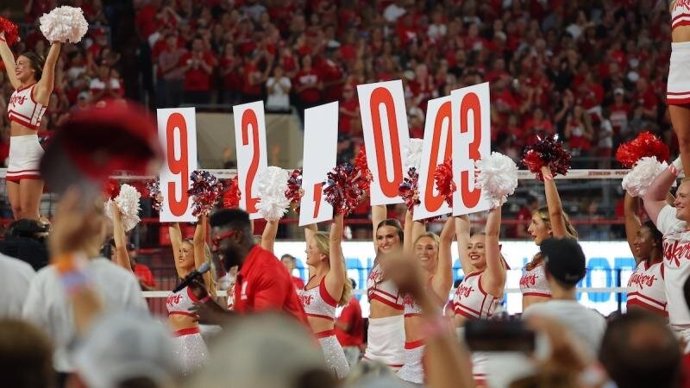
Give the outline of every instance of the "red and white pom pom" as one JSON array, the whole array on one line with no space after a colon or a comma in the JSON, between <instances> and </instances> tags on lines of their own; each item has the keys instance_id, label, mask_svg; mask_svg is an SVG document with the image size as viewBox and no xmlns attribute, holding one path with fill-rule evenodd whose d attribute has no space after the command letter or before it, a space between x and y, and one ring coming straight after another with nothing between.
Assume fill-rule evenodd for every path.
<instances>
[{"instance_id":1,"label":"red and white pom pom","mask_svg":"<svg viewBox=\"0 0 690 388\"><path fill-rule=\"evenodd\" d=\"M84 17L83 12L81 8L66 6L62 6L56 8L40 17L39 22L39 27L44 36L49 42L74 43L79 43L88 30L88 23Z\"/></svg>"},{"instance_id":2,"label":"red and white pom pom","mask_svg":"<svg viewBox=\"0 0 690 388\"><path fill-rule=\"evenodd\" d=\"M535 144L528 146L523 156L522 163L532 172L533 172L540 181L544 180L541 170L542 167L547 166L549 167L554 177L559 174L566 175L570 167L571 155L563 148L562 143L557 140L558 137L548 136L542 139L540 137Z\"/></svg>"},{"instance_id":3,"label":"red and white pom pom","mask_svg":"<svg viewBox=\"0 0 690 388\"><path fill-rule=\"evenodd\" d=\"M407 172L407 176L403 178L403 181L400 185L398 191L403 200L406 205L408 210L412 213L414 212L414 208L420 204L418 186L418 180L419 176L416 168L410 167Z\"/></svg>"},{"instance_id":4,"label":"red and white pom pom","mask_svg":"<svg viewBox=\"0 0 690 388\"><path fill-rule=\"evenodd\" d=\"M650 132L646 131L639 134L635 139L620 145L616 153L616 160L626 168L631 168L639 160L644 157L654 157L660 162L664 162L668 160L670 155L670 151L667 145L660 139Z\"/></svg>"},{"instance_id":5,"label":"red and white pom pom","mask_svg":"<svg viewBox=\"0 0 690 388\"><path fill-rule=\"evenodd\" d=\"M4 32L6 41L9 46L14 45L19 39L19 30L17 25L11 21L3 17L0 17L0 31Z\"/></svg>"},{"instance_id":6,"label":"red and white pom pom","mask_svg":"<svg viewBox=\"0 0 690 388\"><path fill-rule=\"evenodd\" d=\"M453 197L456 187L453 177L452 164L452 159L449 158L437 166L434 176L437 192L444 197L448 205L452 207L453 205Z\"/></svg>"},{"instance_id":7,"label":"red and white pom pom","mask_svg":"<svg viewBox=\"0 0 690 388\"><path fill-rule=\"evenodd\" d=\"M270 166L258 174L256 183L259 200L257 205L257 209L260 215L267 220L278 220L284 216L290 204L290 200L286 197L287 183L289 175L288 171L278 167Z\"/></svg>"},{"instance_id":8,"label":"red and white pom pom","mask_svg":"<svg viewBox=\"0 0 690 388\"><path fill-rule=\"evenodd\" d=\"M223 184L214 175L207 171L201 170L196 170L191 173L190 177L192 184L187 193L192 197L193 203L193 209L192 214L196 217L198 217L210 214L216 204L220 199L223 194L224 190Z\"/></svg>"},{"instance_id":9,"label":"red and white pom pom","mask_svg":"<svg viewBox=\"0 0 690 388\"><path fill-rule=\"evenodd\" d=\"M359 185L363 190L368 191L373 178L370 170L368 164L366 157L366 151L364 146L362 145L359 150L357 155L354 160L354 167L358 174Z\"/></svg>"},{"instance_id":10,"label":"red and white pom pom","mask_svg":"<svg viewBox=\"0 0 690 388\"><path fill-rule=\"evenodd\" d=\"M152 206L155 210L160 211L162 207L162 204L164 199L162 194L160 190L160 183L159 179L148 181L146 186L149 198L152 200Z\"/></svg>"},{"instance_id":11,"label":"red and white pom pom","mask_svg":"<svg viewBox=\"0 0 690 388\"><path fill-rule=\"evenodd\" d=\"M141 195L136 188L128 184L122 184L116 197L108 200L105 205L105 212L108 217L112 219L113 217L113 206L116 206L122 214L122 221L125 231L131 231L140 221L139 213L140 209L140 201Z\"/></svg>"},{"instance_id":12,"label":"red and white pom pom","mask_svg":"<svg viewBox=\"0 0 690 388\"><path fill-rule=\"evenodd\" d=\"M415 168L416 171L419 171L421 164L421 155L423 151L423 139L411 138L405 150L406 154L406 167L409 171L410 168Z\"/></svg>"},{"instance_id":13,"label":"red and white pom pom","mask_svg":"<svg viewBox=\"0 0 690 388\"><path fill-rule=\"evenodd\" d=\"M636 197L644 196L649 187L656 176L664 171L669 166L664 162L659 162L654 156L648 156L646 157L642 157L626 175L622 181L622 186L631 196Z\"/></svg>"},{"instance_id":14,"label":"red and white pom pom","mask_svg":"<svg viewBox=\"0 0 690 388\"><path fill-rule=\"evenodd\" d=\"M294 169L290 174L287 181L287 188L285 192L285 196L290 202L296 212L299 212L300 203L302 194L302 169L300 168L298 169Z\"/></svg>"},{"instance_id":15,"label":"red and white pom pom","mask_svg":"<svg viewBox=\"0 0 690 388\"><path fill-rule=\"evenodd\" d=\"M351 164L345 163L337 166L327 174L327 179L324 185L323 191L326 201L332 205L336 214L348 215L356 208L364 197L365 193L355 181L355 177L358 173Z\"/></svg>"},{"instance_id":16,"label":"red and white pom pom","mask_svg":"<svg viewBox=\"0 0 690 388\"><path fill-rule=\"evenodd\" d=\"M223 208L229 209L238 208L241 197L241 193L239 189L238 179L236 175L226 183L225 188L223 195Z\"/></svg>"},{"instance_id":17,"label":"red and white pom pom","mask_svg":"<svg viewBox=\"0 0 690 388\"><path fill-rule=\"evenodd\" d=\"M120 194L120 190L121 188L120 184L117 180L113 179L108 179L105 183L104 189L104 193L108 199L113 200Z\"/></svg>"},{"instance_id":18,"label":"red and white pom pom","mask_svg":"<svg viewBox=\"0 0 690 388\"><path fill-rule=\"evenodd\" d=\"M475 162L477 173L477 177L475 182L475 186L481 189L483 194L491 202L491 208L496 208L502 206L506 201L508 196L513 194L518 184L518 168L514 161L509 157L500 153L492 152L490 156Z\"/></svg>"}]
</instances>

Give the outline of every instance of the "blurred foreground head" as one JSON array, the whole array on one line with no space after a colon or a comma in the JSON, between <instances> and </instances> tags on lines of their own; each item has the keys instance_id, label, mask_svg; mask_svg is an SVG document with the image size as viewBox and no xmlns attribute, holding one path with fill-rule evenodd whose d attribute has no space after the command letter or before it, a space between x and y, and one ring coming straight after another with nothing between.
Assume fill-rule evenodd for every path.
<instances>
[{"instance_id":1,"label":"blurred foreground head","mask_svg":"<svg viewBox=\"0 0 690 388\"><path fill-rule=\"evenodd\" d=\"M55 375L52 362L53 349L49 338L39 329L24 321L6 319L8 320L0 320L0 373L2 386L17 388L49 388L54 386Z\"/></svg>"},{"instance_id":2,"label":"blurred foreground head","mask_svg":"<svg viewBox=\"0 0 690 388\"><path fill-rule=\"evenodd\" d=\"M189 381L184 387L225 388L327 388L336 386L336 379L326 365L321 348L304 326L289 317L272 313L260 314L238 318L225 328L225 332L211 347L211 356L207 365L197 376Z\"/></svg>"}]
</instances>

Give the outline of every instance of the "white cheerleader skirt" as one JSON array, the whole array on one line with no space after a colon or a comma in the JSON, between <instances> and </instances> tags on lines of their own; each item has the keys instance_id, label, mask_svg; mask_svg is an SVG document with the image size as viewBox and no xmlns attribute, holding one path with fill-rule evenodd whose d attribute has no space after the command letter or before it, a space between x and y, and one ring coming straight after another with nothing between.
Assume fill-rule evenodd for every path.
<instances>
[{"instance_id":1,"label":"white cheerleader skirt","mask_svg":"<svg viewBox=\"0 0 690 388\"><path fill-rule=\"evenodd\" d=\"M41 179L39 168L40 161L44 153L43 148L40 143L37 134L32 135L10 136L10 145L8 167L6 174L6 180L11 182L18 183L23 179Z\"/></svg>"},{"instance_id":2,"label":"white cheerleader skirt","mask_svg":"<svg viewBox=\"0 0 690 388\"><path fill-rule=\"evenodd\" d=\"M404 320L403 315L380 318L369 318L367 345L363 359L383 362L395 371L401 368L404 362L404 345L405 341Z\"/></svg>"},{"instance_id":3,"label":"white cheerleader skirt","mask_svg":"<svg viewBox=\"0 0 690 388\"><path fill-rule=\"evenodd\" d=\"M419 385L424 383L424 377L425 377L423 365L423 356L425 347L423 339L418 341L406 342L404 349L404 366L397 372L397 376L401 379L407 382Z\"/></svg>"},{"instance_id":4,"label":"white cheerleader skirt","mask_svg":"<svg viewBox=\"0 0 690 388\"><path fill-rule=\"evenodd\" d=\"M322 349L328 367L333 371L337 378L342 379L346 377L349 373L350 369L342 347L335 336L335 329L314 334L318 339Z\"/></svg>"},{"instance_id":5,"label":"white cheerleader skirt","mask_svg":"<svg viewBox=\"0 0 690 388\"><path fill-rule=\"evenodd\" d=\"M672 52L670 58L670 63L667 87L667 105L690 105L690 42L680 42L678 43L672 43Z\"/></svg>"},{"instance_id":6,"label":"white cheerleader skirt","mask_svg":"<svg viewBox=\"0 0 690 388\"><path fill-rule=\"evenodd\" d=\"M173 344L176 358L181 369L182 375L187 376L195 372L205 365L208 358L208 350L206 345L198 328L191 328L176 331L174 334Z\"/></svg>"}]
</instances>

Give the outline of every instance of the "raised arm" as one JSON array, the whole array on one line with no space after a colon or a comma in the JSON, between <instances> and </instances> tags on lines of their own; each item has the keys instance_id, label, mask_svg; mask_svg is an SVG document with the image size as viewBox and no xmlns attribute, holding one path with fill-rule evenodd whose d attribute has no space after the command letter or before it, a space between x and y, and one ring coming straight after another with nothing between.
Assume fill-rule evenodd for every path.
<instances>
[{"instance_id":1,"label":"raised arm","mask_svg":"<svg viewBox=\"0 0 690 388\"><path fill-rule=\"evenodd\" d=\"M371 211L371 216L373 232L372 236L374 244L375 252L379 251L378 250L378 246L376 234L378 225L387 218L387 210L386 205L373 205Z\"/></svg>"},{"instance_id":2,"label":"raised arm","mask_svg":"<svg viewBox=\"0 0 690 388\"><path fill-rule=\"evenodd\" d=\"M489 292L493 291L498 292L494 296L499 297L502 295L505 284L506 276L506 269L502 261L501 256L499 243L501 216L501 208L497 207L489 211L485 228L485 243L486 265L485 275L482 279L485 285L485 289Z\"/></svg>"},{"instance_id":3,"label":"raised arm","mask_svg":"<svg viewBox=\"0 0 690 388\"><path fill-rule=\"evenodd\" d=\"M55 82L56 65L58 61L62 44L58 42L52 43L43 68L43 72L41 78L37 84L36 97L39 101L43 99L47 99L53 91Z\"/></svg>"},{"instance_id":4,"label":"raised arm","mask_svg":"<svg viewBox=\"0 0 690 388\"><path fill-rule=\"evenodd\" d=\"M274 253L274 245L277 234L279 224L279 220L267 220L267 222L261 237L261 247L273 253Z\"/></svg>"},{"instance_id":5,"label":"raised arm","mask_svg":"<svg viewBox=\"0 0 690 388\"><path fill-rule=\"evenodd\" d=\"M208 217L205 215L201 215L198 220L193 238L193 242L194 262L195 268L199 268L207 260L206 249L206 241L208 233ZM211 271L207 271L203 276L205 286L209 289L211 286L212 281L211 276L212 276Z\"/></svg>"},{"instance_id":6,"label":"raised arm","mask_svg":"<svg viewBox=\"0 0 690 388\"><path fill-rule=\"evenodd\" d=\"M640 259L635 256L634 243L638 232L641 226L640 220L638 216L639 206L638 198L632 196L626 192L624 199L624 217L626 238L631 251L637 263Z\"/></svg>"},{"instance_id":7,"label":"raised arm","mask_svg":"<svg viewBox=\"0 0 690 388\"><path fill-rule=\"evenodd\" d=\"M1 57L6 70L6 73L11 84L14 89L18 89L21 85L21 84L16 75L15 72L16 65L14 55L11 50L5 38L5 33L2 31L0 31L0 57Z\"/></svg>"},{"instance_id":8,"label":"raised arm","mask_svg":"<svg viewBox=\"0 0 690 388\"><path fill-rule=\"evenodd\" d=\"M122 214L118 206L113 203L112 207L113 221L113 237L115 245L115 255L116 263L127 270L133 272L132 268L131 268L129 255L127 249L126 237L122 220Z\"/></svg>"},{"instance_id":9,"label":"raised arm","mask_svg":"<svg viewBox=\"0 0 690 388\"><path fill-rule=\"evenodd\" d=\"M544 183L546 200L552 232L552 236L556 238L561 238L566 236L567 232L566 225L564 219L564 213L562 207L562 203L553 176L549 167L544 165L541 170L544 177ZM500 216L499 218L499 224L500 222Z\"/></svg>"},{"instance_id":10,"label":"raised arm","mask_svg":"<svg viewBox=\"0 0 690 388\"><path fill-rule=\"evenodd\" d=\"M342 251L343 219L343 214L336 214L330 228L329 239L329 260L330 268L325 278L325 285L328 292L334 299L339 300L342 295L344 283L349 280L347 279L345 263Z\"/></svg>"},{"instance_id":11,"label":"raised arm","mask_svg":"<svg viewBox=\"0 0 690 388\"><path fill-rule=\"evenodd\" d=\"M643 198L644 207L651 220L656 224L659 213L667 204L666 200L668 192L682 169L682 165L680 163L680 158L677 158L673 163L653 180L646 192Z\"/></svg>"},{"instance_id":12,"label":"raised arm","mask_svg":"<svg viewBox=\"0 0 690 388\"><path fill-rule=\"evenodd\" d=\"M451 215L446 221L440 236L440 241L439 245L437 269L432 279L432 288L437 297L444 301L447 300L452 284L453 279L452 270L452 252L451 247L455 232L455 220Z\"/></svg>"},{"instance_id":13,"label":"raised arm","mask_svg":"<svg viewBox=\"0 0 690 388\"><path fill-rule=\"evenodd\" d=\"M168 228L171 245L173 252L173 257L176 270L178 278L182 278L186 275L184 271L179 267L179 259L180 251L182 243L182 234L178 223L174 223Z\"/></svg>"},{"instance_id":14,"label":"raised arm","mask_svg":"<svg viewBox=\"0 0 690 388\"><path fill-rule=\"evenodd\" d=\"M466 214L462 216L454 217L455 221L455 230L458 248L459 258L461 263L462 269L465 274L469 274L475 270L474 266L471 263L468 253L468 246L470 242L470 236L471 226L469 218Z\"/></svg>"},{"instance_id":15,"label":"raised arm","mask_svg":"<svg viewBox=\"0 0 690 388\"><path fill-rule=\"evenodd\" d=\"M409 254L414 253L414 242L418 236L424 233L425 226L421 223L422 231L420 232L417 222L413 221L413 217L412 212L408 209L405 215L405 221L403 227L403 249L404 253Z\"/></svg>"}]
</instances>

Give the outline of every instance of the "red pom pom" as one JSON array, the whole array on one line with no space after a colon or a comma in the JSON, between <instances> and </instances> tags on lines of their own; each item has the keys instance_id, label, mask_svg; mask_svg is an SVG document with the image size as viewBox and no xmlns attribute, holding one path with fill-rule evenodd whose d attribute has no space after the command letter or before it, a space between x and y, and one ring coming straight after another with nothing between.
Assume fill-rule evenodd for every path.
<instances>
[{"instance_id":1,"label":"red pom pom","mask_svg":"<svg viewBox=\"0 0 690 388\"><path fill-rule=\"evenodd\" d=\"M522 162L530 171L536 174L537 179L543 181L543 176L540 169L545 166L549 167L554 177L559 174L565 175L570 167L571 155L563 148L562 143L558 142L553 136L549 136L543 139L539 139L535 144L528 146L524 154Z\"/></svg>"},{"instance_id":2,"label":"red pom pom","mask_svg":"<svg viewBox=\"0 0 690 388\"><path fill-rule=\"evenodd\" d=\"M239 189L238 179L236 175L226 183L226 187L223 196L223 207L228 209L237 208L239 207L241 197L241 193Z\"/></svg>"},{"instance_id":3,"label":"red pom pom","mask_svg":"<svg viewBox=\"0 0 690 388\"><path fill-rule=\"evenodd\" d=\"M147 182L146 189L148 197L152 199L152 206L155 210L159 211L161 210L163 198L160 189L160 183L159 179L151 180L151 181Z\"/></svg>"},{"instance_id":4,"label":"red pom pom","mask_svg":"<svg viewBox=\"0 0 690 388\"><path fill-rule=\"evenodd\" d=\"M359 172L358 180L361 180L360 186L363 190L368 191L372 180L372 175L367 163L366 155L366 151L363 145L359 150L359 151L354 161L354 166L355 170Z\"/></svg>"},{"instance_id":5,"label":"red pom pom","mask_svg":"<svg viewBox=\"0 0 690 388\"><path fill-rule=\"evenodd\" d=\"M5 39L8 45L11 46L15 44L19 39L19 33L18 26L14 23L6 18L0 17L0 31L3 31L5 35Z\"/></svg>"},{"instance_id":6,"label":"red pom pom","mask_svg":"<svg viewBox=\"0 0 690 388\"><path fill-rule=\"evenodd\" d=\"M110 199L113 200L119 195L120 191L120 187L121 187L118 181L114 179L109 179L105 182L104 191L105 195Z\"/></svg>"},{"instance_id":7,"label":"red pom pom","mask_svg":"<svg viewBox=\"0 0 690 388\"><path fill-rule=\"evenodd\" d=\"M616 160L626 168L632 168L637 161L643 157L654 157L660 162L664 162L669 159L670 153L668 146L656 136L650 132L646 131L641 133L634 139L624 144L620 145L616 153Z\"/></svg>"},{"instance_id":8,"label":"red pom pom","mask_svg":"<svg viewBox=\"0 0 690 388\"><path fill-rule=\"evenodd\" d=\"M325 183L323 191L327 202L332 205L336 214L348 215L357 207L364 196L365 192L355 179L358 173L350 163L345 163L337 166L327 174L327 180Z\"/></svg>"},{"instance_id":9,"label":"red pom pom","mask_svg":"<svg viewBox=\"0 0 690 388\"><path fill-rule=\"evenodd\" d=\"M296 212L299 212L300 202L302 194L302 169L294 169L291 173L288 179L287 184L288 187L285 192L286 197L291 203Z\"/></svg>"},{"instance_id":10,"label":"red pom pom","mask_svg":"<svg viewBox=\"0 0 690 388\"><path fill-rule=\"evenodd\" d=\"M191 173L190 179L192 180L192 185L188 191L188 195L193 196L193 210L192 214L197 217L204 215L208 215L219 200L223 193L223 184L214 175L207 171L201 170L196 170Z\"/></svg>"},{"instance_id":11,"label":"red pom pom","mask_svg":"<svg viewBox=\"0 0 690 388\"><path fill-rule=\"evenodd\" d=\"M456 190L456 186L453 178L452 159L448 158L442 163L438 165L434 174L434 178L436 183L436 188L440 195L444 197L449 206L453 207L453 195Z\"/></svg>"},{"instance_id":12,"label":"red pom pom","mask_svg":"<svg viewBox=\"0 0 690 388\"><path fill-rule=\"evenodd\" d=\"M415 167L410 167L407 173L407 177L404 177L403 181L399 187L399 194L403 199L409 211L413 212L415 206L420 204L418 189L418 173Z\"/></svg>"}]
</instances>

